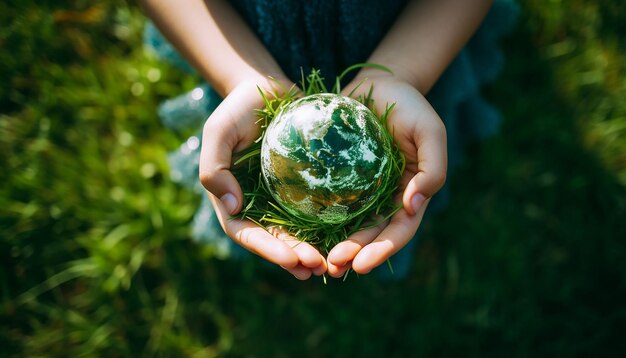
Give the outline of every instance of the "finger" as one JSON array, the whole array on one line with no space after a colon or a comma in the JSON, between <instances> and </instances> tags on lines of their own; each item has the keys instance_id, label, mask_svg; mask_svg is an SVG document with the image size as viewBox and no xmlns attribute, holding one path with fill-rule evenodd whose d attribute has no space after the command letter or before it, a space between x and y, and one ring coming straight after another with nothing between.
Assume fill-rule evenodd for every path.
<instances>
[{"instance_id":1,"label":"finger","mask_svg":"<svg viewBox=\"0 0 626 358\"><path fill-rule=\"evenodd\" d=\"M328 266L326 260L323 260L322 264L321 265L317 267L312 269L313 274L317 276L320 276L324 274L328 270Z\"/></svg>"},{"instance_id":2,"label":"finger","mask_svg":"<svg viewBox=\"0 0 626 358\"><path fill-rule=\"evenodd\" d=\"M445 182L447 169L447 155L446 132L443 123L439 120L429 127L414 131L414 139L417 149L417 169L416 174L409 182L404 191L402 199L404 207L409 214L415 215L424 204L426 200L430 198L441 189ZM433 109L432 115L437 116Z\"/></svg>"},{"instance_id":3,"label":"finger","mask_svg":"<svg viewBox=\"0 0 626 358\"><path fill-rule=\"evenodd\" d=\"M323 257L319 252L319 251L309 244L294 237L284 230L282 228L274 226L268 228L268 232L291 247L298 256L301 264L305 267L312 269L323 266L325 261Z\"/></svg>"},{"instance_id":4,"label":"finger","mask_svg":"<svg viewBox=\"0 0 626 358\"><path fill-rule=\"evenodd\" d=\"M342 267L352 260L364 246L372 242L380 233L387 224L386 222L377 226L359 231L349 236L349 238L333 247L327 257L328 264L332 264L336 267Z\"/></svg>"},{"instance_id":5,"label":"finger","mask_svg":"<svg viewBox=\"0 0 626 358\"><path fill-rule=\"evenodd\" d=\"M324 260L321 254L315 249L310 245L306 243L298 241L292 248L298 256L302 265L309 268L315 268L321 265Z\"/></svg>"},{"instance_id":6,"label":"finger","mask_svg":"<svg viewBox=\"0 0 626 358\"><path fill-rule=\"evenodd\" d=\"M296 267L288 269L285 268L286 270L299 280L306 280L310 278L312 274L312 270L309 268L305 267L301 265L297 265Z\"/></svg>"},{"instance_id":7,"label":"finger","mask_svg":"<svg viewBox=\"0 0 626 358\"><path fill-rule=\"evenodd\" d=\"M209 193L209 196L214 207L217 217L228 236L232 238L237 243L246 249L258 255L271 262L288 269L296 267L299 262L299 257L289 245L273 236L265 230L249 220L230 219L229 215L225 210L223 204L213 195Z\"/></svg>"},{"instance_id":8,"label":"finger","mask_svg":"<svg viewBox=\"0 0 626 358\"><path fill-rule=\"evenodd\" d=\"M341 278L345 273L345 272L351 268L351 262L346 263L345 265L337 266L329 262L327 271L330 276L334 278Z\"/></svg>"},{"instance_id":9,"label":"finger","mask_svg":"<svg viewBox=\"0 0 626 358\"><path fill-rule=\"evenodd\" d=\"M392 218L389 224L380 234L375 240L361 249L352 262L352 267L354 271L360 274L366 274L376 267L383 263L407 244L414 236L420 224L427 206L428 200L418 211L416 215L411 215L403 210L398 211Z\"/></svg>"}]
</instances>

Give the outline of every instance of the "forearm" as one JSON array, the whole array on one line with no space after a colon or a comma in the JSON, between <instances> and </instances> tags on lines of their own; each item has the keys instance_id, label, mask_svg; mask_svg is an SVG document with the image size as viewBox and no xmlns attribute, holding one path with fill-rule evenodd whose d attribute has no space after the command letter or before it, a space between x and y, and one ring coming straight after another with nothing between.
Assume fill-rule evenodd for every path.
<instances>
[{"instance_id":1,"label":"forearm","mask_svg":"<svg viewBox=\"0 0 626 358\"><path fill-rule=\"evenodd\" d=\"M226 1L220 0L203 1L197 0L170 1L166 0L140 0L147 14L154 22L164 35L221 95L225 96L236 86L243 81L250 80L262 82L271 76L281 79L286 77L275 60L232 7Z\"/></svg>"},{"instance_id":2,"label":"forearm","mask_svg":"<svg viewBox=\"0 0 626 358\"><path fill-rule=\"evenodd\" d=\"M410 0L405 9L383 40L369 58L368 62L384 65L392 71L394 76L408 82L424 94L428 92L446 68L470 38L478 27L492 4L492 0ZM359 77L373 77L381 75L380 71L367 68L360 72Z\"/></svg>"}]
</instances>

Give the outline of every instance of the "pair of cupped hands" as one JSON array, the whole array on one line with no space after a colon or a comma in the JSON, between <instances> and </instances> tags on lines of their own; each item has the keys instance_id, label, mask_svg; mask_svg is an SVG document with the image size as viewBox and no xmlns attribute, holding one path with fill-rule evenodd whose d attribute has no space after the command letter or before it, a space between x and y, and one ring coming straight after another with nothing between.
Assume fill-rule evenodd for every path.
<instances>
[{"instance_id":1,"label":"pair of cupped hands","mask_svg":"<svg viewBox=\"0 0 626 358\"><path fill-rule=\"evenodd\" d=\"M406 160L406 167L401 179L396 199L403 207L387 221L375 227L358 231L334 247L325 257L314 247L277 228L267 231L251 221L230 218L242 210L244 201L240 186L230 170L234 154L250 146L259 136L260 130L254 110L265 106L257 87L281 92L278 82L288 89L292 85L288 80L282 81L264 79L242 81L233 88L208 119L204 125L200 163L200 180L207 191L220 223L226 234L233 240L248 250L282 267L298 279L305 280L314 275L319 276L325 273L334 278L342 277L350 268L357 273L366 274L384 262L406 245L415 235L431 197L442 187L445 181L447 166L446 134L445 127L438 115L420 92L408 83L391 75L365 77L357 76L341 93L347 95L355 89L352 97L367 93L373 85L372 99L378 113L384 113L386 105L396 103L387 120L387 124Z\"/></svg>"}]
</instances>

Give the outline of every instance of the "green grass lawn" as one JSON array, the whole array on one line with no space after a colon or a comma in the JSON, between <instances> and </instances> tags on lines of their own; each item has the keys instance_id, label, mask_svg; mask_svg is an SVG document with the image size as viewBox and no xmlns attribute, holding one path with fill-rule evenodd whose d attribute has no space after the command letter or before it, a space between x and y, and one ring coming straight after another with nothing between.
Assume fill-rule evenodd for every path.
<instances>
[{"instance_id":1,"label":"green grass lawn","mask_svg":"<svg viewBox=\"0 0 626 358\"><path fill-rule=\"evenodd\" d=\"M484 92L505 116L501 134L470 148L465 165L450 176L453 195L449 207L424 224L422 239L410 277L401 282L382 282L368 276L323 284L320 278L300 283L284 272L268 268L258 260L238 262L222 258L213 248L192 242L188 228L199 198L169 181L166 152L176 148L188 133L174 133L162 127L155 113L158 103L192 88L198 80L144 54L140 40L144 21L139 9L122 1L99 4L79 0L54 2L27 1L0 5L0 219L0 355L75 356L80 354L106 356L349 356L624 356L626 349L626 191L626 5L619 1L557 1L525 0L519 26L503 43L509 61L503 75Z\"/></svg>"}]
</instances>

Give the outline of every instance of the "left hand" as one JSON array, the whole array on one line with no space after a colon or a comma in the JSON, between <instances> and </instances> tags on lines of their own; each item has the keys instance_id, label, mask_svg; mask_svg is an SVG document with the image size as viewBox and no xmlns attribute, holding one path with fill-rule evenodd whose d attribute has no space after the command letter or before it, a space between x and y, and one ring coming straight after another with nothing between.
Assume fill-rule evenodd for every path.
<instances>
[{"instance_id":1,"label":"left hand","mask_svg":"<svg viewBox=\"0 0 626 358\"><path fill-rule=\"evenodd\" d=\"M408 83L389 74L385 74L365 80L352 96L356 98L359 94L367 94L371 85L373 85L374 106L379 114L385 112L385 106L395 103L395 107L388 117L387 125L406 160L406 167L399 184L399 192L396 200L404 206L386 222L376 227L360 231L352 235L346 240L338 244L328 253L327 260L328 266L327 271L331 277L340 277L350 268L360 274L366 274L384 262L406 245L415 235L431 197L442 187L445 182L447 167L447 151L445 126L435 111L421 93ZM342 93L347 96L363 77L359 75Z\"/></svg>"},{"instance_id":2,"label":"left hand","mask_svg":"<svg viewBox=\"0 0 626 358\"><path fill-rule=\"evenodd\" d=\"M242 210L244 203L243 193L237 180L231 171L233 154L249 147L260 134L258 119L253 110L264 107L264 102L258 91L258 85L267 90L281 91L281 88L272 88L278 84L264 77L260 77L255 80L251 79L240 83L229 93L207 120L204 127L199 167L200 180L207 191L217 217L225 233L238 244L250 251L282 267L300 280L305 280L314 275L322 275L326 270L326 261L319 251L309 244L300 241L276 227L266 231L250 220L230 218ZM285 88L289 88L290 82L282 79Z\"/></svg>"}]
</instances>

